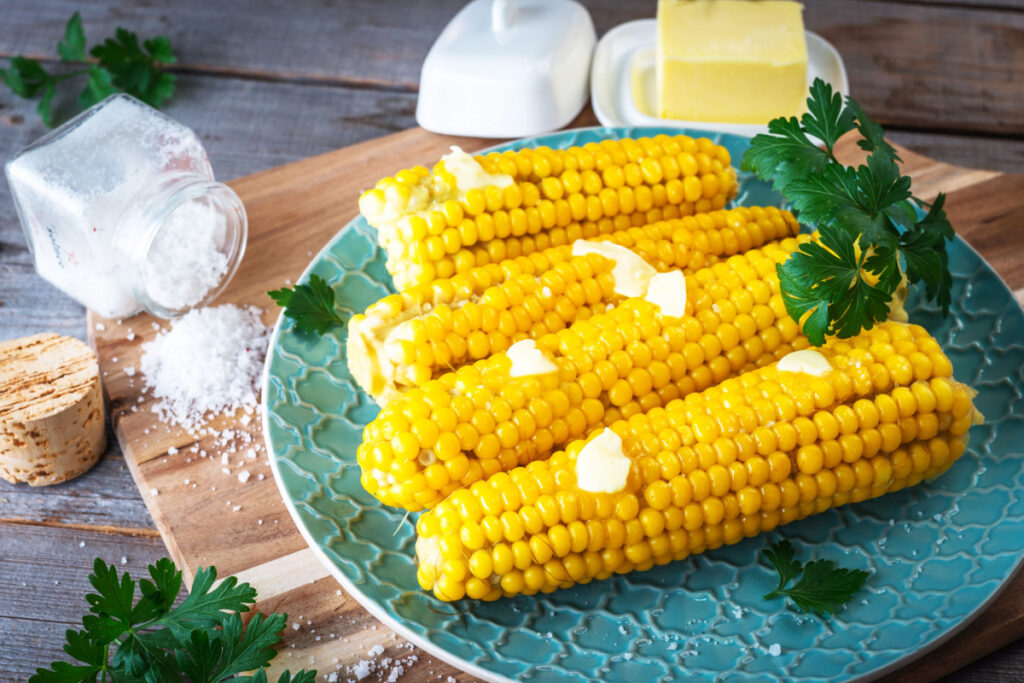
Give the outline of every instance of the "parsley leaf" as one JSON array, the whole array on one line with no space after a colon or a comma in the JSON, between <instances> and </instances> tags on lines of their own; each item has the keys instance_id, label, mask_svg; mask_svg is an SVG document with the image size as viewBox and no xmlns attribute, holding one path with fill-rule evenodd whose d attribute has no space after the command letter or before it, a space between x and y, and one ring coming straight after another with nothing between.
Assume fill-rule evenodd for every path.
<instances>
[{"instance_id":1,"label":"parsley leaf","mask_svg":"<svg viewBox=\"0 0 1024 683\"><path fill-rule=\"evenodd\" d=\"M29 683L64 683L95 680L98 674L113 680L220 682L226 680L266 680L264 669L275 655L274 646L278 643L288 615L275 613L267 617L257 613L243 629L241 613L249 611L256 598L256 590L231 576L215 586L216 569L199 568L189 595L177 608L173 604L182 584L182 573L166 558L148 567L150 578L138 582L140 597L136 600L136 583L128 573L119 576L116 568L97 558L89 580L96 592L86 595L90 613L84 616L82 631L67 630L64 651L81 664L54 661L48 669L39 668ZM316 671L300 671L293 677L286 670L278 682L314 683ZM239 673L257 670L253 677L236 677Z\"/></svg>"},{"instance_id":2,"label":"parsley leaf","mask_svg":"<svg viewBox=\"0 0 1024 683\"><path fill-rule=\"evenodd\" d=\"M294 320L298 329L305 332L322 334L334 325L344 325L344 321L339 315L335 307L335 295L333 290L320 275L310 275L309 283L296 285L293 289L285 288L269 291L268 295L279 305L285 308L284 314Z\"/></svg>"},{"instance_id":3,"label":"parsley leaf","mask_svg":"<svg viewBox=\"0 0 1024 683\"><path fill-rule=\"evenodd\" d=\"M83 75L87 76L86 84L78 98L78 107L85 109L120 91L126 92L155 107L160 107L173 96L175 76L162 68L177 61L167 37L159 36L143 41L141 47L135 34L123 28L116 29L114 38L110 38L86 53L86 40L80 14L76 12L67 22L64 39L57 44L57 52L62 62L80 65L80 69L60 74L51 74L36 60L19 55L10 59L9 69L0 69L0 79L18 96L28 99L42 93L37 111L47 127L53 125L52 104L59 82Z\"/></svg>"},{"instance_id":4,"label":"parsley leaf","mask_svg":"<svg viewBox=\"0 0 1024 683\"><path fill-rule=\"evenodd\" d=\"M114 85L150 105L159 108L174 93L174 75L162 71L162 65L175 63L176 59L171 50L170 41L165 37L159 36L140 45L136 34L120 27L115 30L115 37L106 39L103 43L93 48L90 53L110 75Z\"/></svg>"},{"instance_id":5,"label":"parsley leaf","mask_svg":"<svg viewBox=\"0 0 1024 683\"><path fill-rule=\"evenodd\" d=\"M812 135L816 136L823 141L830 157L835 143L841 136L852 129L854 125L854 112L847 108L843 109L842 96L838 93L833 93L831 85L816 78L810 89L811 96L808 102L808 111L802 116L801 121L804 130Z\"/></svg>"},{"instance_id":6,"label":"parsley leaf","mask_svg":"<svg viewBox=\"0 0 1024 683\"><path fill-rule=\"evenodd\" d=\"M926 295L948 313L952 282L945 243L953 238L953 230L943 210L944 198L941 194L931 206L911 194L911 179L900 172L897 152L884 138L884 131L851 97L844 100L827 84L817 78L810 90L806 112L801 118L779 118L769 122L769 134L755 136L743 158L742 167L771 182L786 198L801 221L818 229L814 241L804 244L777 269L788 314L799 324L814 346L824 343L826 336L850 337L889 317L889 304L905 273L909 283L924 283ZM859 147L869 152L866 162L856 167L840 164L832 152L838 138L854 129L860 133ZM822 139L825 150L814 145L808 135ZM929 207L926 215L919 220L917 208Z\"/></svg>"},{"instance_id":7,"label":"parsley leaf","mask_svg":"<svg viewBox=\"0 0 1024 683\"><path fill-rule=\"evenodd\" d=\"M816 560L803 564L796 560L793 546L786 540L782 540L763 552L779 574L780 580L777 588L764 596L766 600L784 596L789 598L799 610L824 616L838 613L842 608L863 585L870 574L863 570L854 570L837 567L831 560ZM786 587L798 577L797 583L790 587Z\"/></svg>"},{"instance_id":8,"label":"parsley leaf","mask_svg":"<svg viewBox=\"0 0 1024 683\"><path fill-rule=\"evenodd\" d=\"M85 48L86 42L80 14L76 11L66 25L64 40L58 43L57 50L63 62L81 62L86 61Z\"/></svg>"}]
</instances>

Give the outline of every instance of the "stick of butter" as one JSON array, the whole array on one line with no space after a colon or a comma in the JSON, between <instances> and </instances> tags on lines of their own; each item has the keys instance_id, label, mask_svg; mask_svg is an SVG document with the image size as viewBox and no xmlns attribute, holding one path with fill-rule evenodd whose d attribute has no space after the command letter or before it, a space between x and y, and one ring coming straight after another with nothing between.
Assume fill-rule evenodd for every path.
<instances>
[{"instance_id":1,"label":"stick of butter","mask_svg":"<svg viewBox=\"0 0 1024 683\"><path fill-rule=\"evenodd\" d=\"M658 0L656 78L659 116L685 120L764 124L774 117L797 115L802 112L807 94L807 51L800 2L777 0Z\"/></svg>"}]
</instances>

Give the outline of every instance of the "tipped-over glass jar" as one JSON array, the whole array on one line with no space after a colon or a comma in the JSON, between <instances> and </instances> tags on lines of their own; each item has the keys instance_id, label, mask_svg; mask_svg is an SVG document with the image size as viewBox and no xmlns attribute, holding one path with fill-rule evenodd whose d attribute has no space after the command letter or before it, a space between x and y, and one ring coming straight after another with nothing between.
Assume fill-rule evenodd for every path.
<instances>
[{"instance_id":1,"label":"tipped-over glass jar","mask_svg":"<svg viewBox=\"0 0 1024 683\"><path fill-rule=\"evenodd\" d=\"M128 95L113 95L36 141L9 161L4 169L38 274L104 318L124 318L142 311L169 318L212 301L230 280L242 258L247 238L247 219L241 200L228 186L215 181L206 153L195 132Z\"/></svg>"}]
</instances>

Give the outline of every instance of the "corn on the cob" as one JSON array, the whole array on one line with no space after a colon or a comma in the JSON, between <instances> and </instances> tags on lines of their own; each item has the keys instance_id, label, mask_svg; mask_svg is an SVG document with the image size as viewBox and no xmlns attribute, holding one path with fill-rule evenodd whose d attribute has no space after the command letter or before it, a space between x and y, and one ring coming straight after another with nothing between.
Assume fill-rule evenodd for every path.
<instances>
[{"instance_id":1,"label":"corn on the cob","mask_svg":"<svg viewBox=\"0 0 1024 683\"><path fill-rule=\"evenodd\" d=\"M820 352L828 371L817 377L767 366L596 431L548 459L494 475L454 493L417 520L418 582L442 600L483 599L547 591L634 570L642 570L739 540L841 504L868 499L915 484L946 469L965 449L968 428L981 417L972 406L973 391L951 378L952 366L936 342L921 327L889 322L848 341L830 341ZM626 468L616 485L597 492L580 487L590 471L577 466L592 441L618 438Z\"/></svg>"},{"instance_id":2,"label":"corn on the cob","mask_svg":"<svg viewBox=\"0 0 1024 683\"><path fill-rule=\"evenodd\" d=\"M386 405L365 430L357 453L364 488L384 503L416 510L432 506L447 494L501 470L506 471L549 454L551 448L578 438L595 426L631 416L712 384L807 345L795 322L785 313L775 267L809 237L800 236L737 255L686 277L686 317L663 316L655 305L640 297L628 299L611 309L536 340L536 345L559 365L558 373L519 378L510 378L510 360L502 352L427 382Z\"/></svg>"},{"instance_id":3,"label":"corn on the cob","mask_svg":"<svg viewBox=\"0 0 1024 683\"><path fill-rule=\"evenodd\" d=\"M387 267L399 289L444 278L481 266L584 238L685 215L721 209L738 188L727 150L705 138L695 139L682 135L638 139L608 140L563 150L538 147L471 157L456 149L435 166L432 172L423 167L408 169L382 180L360 197L360 210L369 223L378 229L380 242L387 252Z\"/></svg>"},{"instance_id":4,"label":"corn on the cob","mask_svg":"<svg viewBox=\"0 0 1024 683\"><path fill-rule=\"evenodd\" d=\"M495 264L489 264L428 285L415 286L378 301L348 323L347 359L354 378L381 406L404 392L462 364L506 350L513 342L556 332L621 300L610 279L613 263L599 255L572 256L572 245L562 245ZM741 207L634 227L596 238L630 248L661 273L674 268L690 273L724 258L771 241L795 235L800 227L791 214L773 207Z\"/></svg>"}]
</instances>

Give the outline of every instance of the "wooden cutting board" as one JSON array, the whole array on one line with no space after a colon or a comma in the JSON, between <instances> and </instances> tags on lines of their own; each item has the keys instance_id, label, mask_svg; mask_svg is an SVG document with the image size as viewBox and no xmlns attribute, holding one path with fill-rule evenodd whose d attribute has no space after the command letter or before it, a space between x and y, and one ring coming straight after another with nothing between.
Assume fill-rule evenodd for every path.
<instances>
[{"instance_id":1,"label":"wooden cutting board","mask_svg":"<svg viewBox=\"0 0 1024 683\"><path fill-rule=\"evenodd\" d=\"M152 402L136 372L143 343L156 335L161 322L144 314L124 321L104 320L89 313L89 338L98 352L113 425L128 465L173 560L184 569L189 582L197 567L215 565L222 577L233 573L259 590L258 610L289 612L289 623L274 669L315 667L323 674L338 671L338 681L355 677L346 669L369 657L366 651L378 644L386 649L375 661L385 680L391 667L383 667L384 657L410 664L412 654L418 658L400 678L407 682L471 678L403 642L347 596L307 547L288 514L271 475L257 414L218 418L214 427L236 431L230 442L209 435L197 441L184 432L166 427L150 410ZM357 195L381 177L415 164L431 165L454 143L471 152L494 142L434 135L421 129L413 129L239 179L230 183L245 202L249 218L249 245L240 269L217 302L261 307L266 324L274 323L279 311L264 292L293 282L323 245L357 213ZM948 192L947 210L958 231L982 253L1010 285L1020 301L1024 288L1024 261L1018 257L1024 247L1024 176L957 168L901 149L905 171L913 175L915 194L929 199L940 191ZM944 647L887 679L894 681L932 681L1024 635L1024 573L1019 577L971 627ZM843 153L856 156L857 150L850 139L839 143ZM251 475L243 484L238 475L243 469Z\"/></svg>"}]
</instances>

